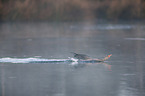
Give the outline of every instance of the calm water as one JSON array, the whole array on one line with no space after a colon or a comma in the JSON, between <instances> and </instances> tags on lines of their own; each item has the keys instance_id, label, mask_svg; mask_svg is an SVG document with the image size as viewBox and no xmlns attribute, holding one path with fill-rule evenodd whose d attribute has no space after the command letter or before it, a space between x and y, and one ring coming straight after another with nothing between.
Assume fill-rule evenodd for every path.
<instances>
[{"instance_id":1,"label":"calm water","mask_svg":"<svg viewBox=\"0 0 145 96\"><path fill-rule=\"evenodd\" d=\"M66 59L69 57L73 57L70 52L75 52L87 54L93 58L102 58L108 54L112 54L112 57L107 61L103 63L80 63L82 64L76 63L14 63L12 62L6 63L6 61L0 63L0 96L145 96L145 43L145 23L123 23L125 22L117 23L89 23L83 22L75 23L44 23L6 23L0 24L0 60L3 58L9 58L9 60L15 58L15 62L16 61L21 58L34 58L43 59L47 58L54 59Z\"/></svg>"}]
</instances>

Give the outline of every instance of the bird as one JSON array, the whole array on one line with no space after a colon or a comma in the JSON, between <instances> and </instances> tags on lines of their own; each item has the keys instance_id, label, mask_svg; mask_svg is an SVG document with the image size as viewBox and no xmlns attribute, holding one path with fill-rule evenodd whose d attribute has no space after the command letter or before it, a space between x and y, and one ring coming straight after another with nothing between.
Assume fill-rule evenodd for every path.
<instances>
[{"instance_id":1,"label":"bird","mask_svg":"<svg viewBox=\"0 0 145 96\"><path fill-rule=\"evenodd\" d=\"M70 52L74 55L74 58L81 60L86 60L91 58L88 56L89 55L75 53L74 52Z\"/></svg>"},{"instance_id":2,"label":"bird","mask_svg":"<svg viewBox=\"0 0 145 96\"><path fill-rule=\"evenodd\" d=\"M74 54L74 58L78 59L79 60L87 60L91 61L102 62L108 59L112 56L112 54L108 55L105 57L101 59L96 59L90 58L90 56L84 54L80 54L72 52L70 53Z\"/></svg>"}]
</instances>

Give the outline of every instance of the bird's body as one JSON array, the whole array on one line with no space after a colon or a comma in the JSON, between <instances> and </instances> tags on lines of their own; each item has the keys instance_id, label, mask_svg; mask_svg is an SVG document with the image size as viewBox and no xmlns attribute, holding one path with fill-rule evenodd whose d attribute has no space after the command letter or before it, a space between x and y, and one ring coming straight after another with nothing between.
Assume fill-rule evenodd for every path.
<instances>
[{"instance_id":1,"label":"bird's body","mask_svg":"<svg viewBox=\"0 0 145 96\"><path fill-rule=\"evenodd\" d=\"M70 52L74 54L74 58L85 61L86 60L90 60L90 61L94 60L95 61L102 62L108 59L113 55L111 54L102 59L94 59L89 57L88 55L75 53L74 52Z\"/></svg>"},{"instance_id":2,"label":"bird's body","mask_svg":"<svg viewBox=\"0 0 145 96\"><path fill-rule=\"evenodd\" d=\"M74 54L74 58L79 59L85 60L90 59L90 57L84 54L80 54L72 52L70 52Z\"/></svg>"}]
</instances>

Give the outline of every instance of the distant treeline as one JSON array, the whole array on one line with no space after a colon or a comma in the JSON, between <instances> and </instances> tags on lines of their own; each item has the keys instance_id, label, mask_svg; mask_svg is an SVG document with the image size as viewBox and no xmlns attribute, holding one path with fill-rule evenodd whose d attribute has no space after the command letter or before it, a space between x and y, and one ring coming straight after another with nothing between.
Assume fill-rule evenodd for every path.
<instances>
[{"instance_id":1,"label":"distant treeline","mask_svg":"<svg viewBox=\"0 0 145 96\"><path fill-rule=\"evenodd\" d=\"M38 20L42 21L49 20L47 21L62 20L81 20L101 18L102 19L110 19L114 20L123 19L144 19L145 17L145 0L0 0L0 20L3 21L34 21Z\"/></svg>"}]
</instances>

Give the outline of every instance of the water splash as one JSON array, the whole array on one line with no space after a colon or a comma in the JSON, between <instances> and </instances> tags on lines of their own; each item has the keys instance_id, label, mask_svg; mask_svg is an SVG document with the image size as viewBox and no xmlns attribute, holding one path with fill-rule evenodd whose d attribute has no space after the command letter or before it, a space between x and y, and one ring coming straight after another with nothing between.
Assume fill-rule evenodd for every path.
<instances>
[{"instance_id":1,"label":"water splash","mask_svg":"<svg viewBox=\"0 0 145 96\"><path fill-rule=\"evenodd\" d=\"M14 58L6 57L4 58L0 58L0 63L50 63L63 62L74 62L70 59L51 59L37 58L31 58L33 57L27 58Z\"/></svg>"}]
</instances>

